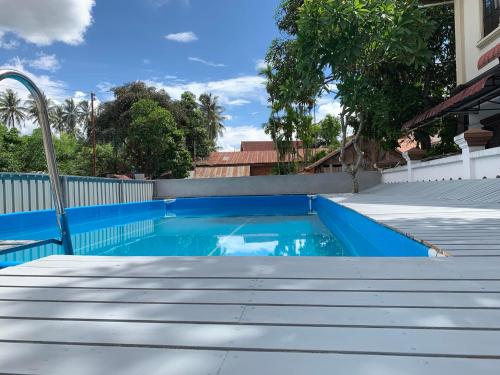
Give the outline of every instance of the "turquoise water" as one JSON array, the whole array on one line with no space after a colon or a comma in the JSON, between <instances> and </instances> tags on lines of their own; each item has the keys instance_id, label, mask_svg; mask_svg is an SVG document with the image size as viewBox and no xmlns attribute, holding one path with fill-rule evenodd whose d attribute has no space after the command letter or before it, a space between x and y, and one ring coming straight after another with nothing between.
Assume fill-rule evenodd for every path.
<instances>
[{"instance_id":1,"label":"turquoise water","mask_svg":"<svg viewBox=\"0 0 500 375\"><path fill-rule=\"evenodd\" d=\"M350 255L342 244L314 214L305 216L257 216L178 218L157 218L138 221L121 225L109 226L109 222L103 222L103 227L94 222L91 226L96 229L72 235L75 255L134 256L345 256ZM58 245L47 245L41 247L6 255L9 261L33 256L37 257L62 253ZM74 228L82 230L86 228Z\"/></svg>"}]
</instances>

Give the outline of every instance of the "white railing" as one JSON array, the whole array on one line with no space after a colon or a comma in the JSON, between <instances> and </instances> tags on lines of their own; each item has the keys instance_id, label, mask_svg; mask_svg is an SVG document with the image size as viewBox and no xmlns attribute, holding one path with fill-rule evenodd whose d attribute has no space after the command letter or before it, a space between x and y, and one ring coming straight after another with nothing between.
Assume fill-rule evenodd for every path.
<instances>
[{"instance_id":1,"label":"white railing","mask_svg":"<svg viewBox=\"0 0 500 375\"><path fill-rule=\"evenodd\" d=\"M495 148L470 152L462 152L462 154L429 161L408 161L406 166L389 169L382 172L382 183L408 182L452 180L487 179L500 178L500 147Z\"/></svg>"},{"instance_id":2,"label":"white railing","mask_svg":"<svg viewBox=\"0 0 500 375\"><path fill-rule=\"evenodd\" d=\"M61 176L64 202L66 207L72 207L98 205L145 201L153 199L154 181L128 180L123 180L104 178L69 176ZM0 173L0 213L6 213L50 209L54 209L54 205L51 193L48 175L40 174L5 173Z\"/></svg>"}]
</instances>

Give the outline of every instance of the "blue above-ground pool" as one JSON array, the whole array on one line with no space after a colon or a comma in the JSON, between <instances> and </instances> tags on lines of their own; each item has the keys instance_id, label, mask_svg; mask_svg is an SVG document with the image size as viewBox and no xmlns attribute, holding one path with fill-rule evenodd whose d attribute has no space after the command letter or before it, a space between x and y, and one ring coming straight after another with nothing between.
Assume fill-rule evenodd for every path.
<instances>
[{"instance_id":1,"label":"blue above-ground pool","mask_svg":"<svg viewBox=\"0 0 500 375\"><path fill-rule=\"evenodd\" d=\"M373 221L324 197L300 195L294 196L224 197L175 199L162 201L73 208L67 210L75 255L126 256L370 256L425 257L435 253L424 245ZM55 211L36 211L32 212L0 215L0 240L45 240L58 237ZM64 254L62 247L56 244L49 244L23 250L0 254L0 265L12 265L55 254Z\"/></svg>"}]
</instances>

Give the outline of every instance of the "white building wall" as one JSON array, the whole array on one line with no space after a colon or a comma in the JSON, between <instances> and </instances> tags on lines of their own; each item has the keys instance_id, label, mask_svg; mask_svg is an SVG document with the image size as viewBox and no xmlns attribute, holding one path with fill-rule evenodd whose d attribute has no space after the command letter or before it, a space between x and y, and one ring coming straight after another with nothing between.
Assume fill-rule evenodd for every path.
<instances>
[{"instance_id":1,"label":"white building wall","mask_svg":"<svg viewBox=\"0 0 500 375\"><path fill-rule=\"evenodd\" d=\"M500 42L500 27L495 30L483 38L483 9L482 0L455 0L455 15L457 58L457 83L462 84L466 83L499 63L495 60L482 69L478 70L477 65L479 58L486 52Z\"/></svg>"}]
</instances>

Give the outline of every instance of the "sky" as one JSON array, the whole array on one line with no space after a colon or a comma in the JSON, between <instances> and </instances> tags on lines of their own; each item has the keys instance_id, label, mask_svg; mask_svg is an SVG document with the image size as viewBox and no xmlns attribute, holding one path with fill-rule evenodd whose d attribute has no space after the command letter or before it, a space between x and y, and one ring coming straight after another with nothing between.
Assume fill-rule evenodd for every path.
<instances>
[{"instance_id":1,"label":"sky","mask_svg":"<svg viewBox=\"0 0 500 375\"><path fill-rule=\"evenodd\" d=\"M269 116L268 102L263 79L258 74L268 47L273 39L279 36L274 17L280 0L4 0L0 1L0 68L14 68L29 74L48 96L58 103L69 97L86 101L94 91L99 101L112 100L111 88L140 79L155 87L165 89L172 98L178 99L185 90L198 95L208 91L218 96L225 110L226 134L218 141L221 150L237 150L242 140L269 140L261 128ZM326 98L318 103L318 119L329 113L338 113L340 105ZM2 81L0 91L9 88L16 90L24 99L28 93L15 81ZM22 132L28 134L33 130L33 125L28 123Z\"/></svg>"}]
</instances>

